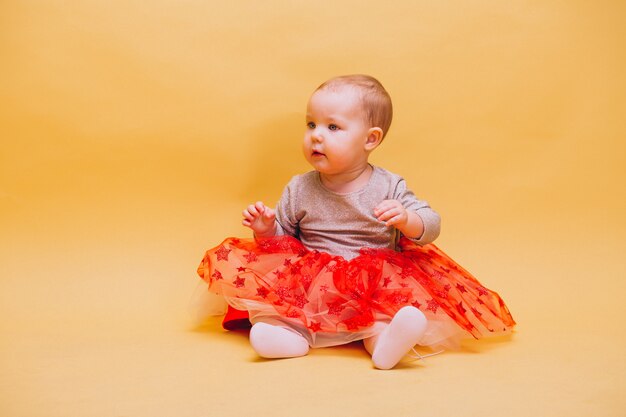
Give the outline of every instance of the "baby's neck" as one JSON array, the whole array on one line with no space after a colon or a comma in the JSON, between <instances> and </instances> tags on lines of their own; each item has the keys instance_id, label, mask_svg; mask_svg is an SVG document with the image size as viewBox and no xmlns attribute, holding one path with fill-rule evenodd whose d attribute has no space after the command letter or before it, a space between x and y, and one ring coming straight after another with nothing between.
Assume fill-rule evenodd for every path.
<instances>
[{"instance_id":1,"label":"baby's neck","mask_svg":"<svg viewBox=\"0 0 626 417\"><path fill-rule=\"evenodd\" d=\"M320 179L325 188L337 193L349 193L357 191L365 187L368 183L373 171L373 167L367 163L364 167L360 167L357 169L338 174L324 174L320 173Z\"/></svg>"}]
</instances>

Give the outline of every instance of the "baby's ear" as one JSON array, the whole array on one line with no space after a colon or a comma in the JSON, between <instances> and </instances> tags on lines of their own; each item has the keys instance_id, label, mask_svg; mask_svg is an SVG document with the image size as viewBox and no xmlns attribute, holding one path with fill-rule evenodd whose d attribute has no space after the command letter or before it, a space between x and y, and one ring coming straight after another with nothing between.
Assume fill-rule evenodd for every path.
<instances>
[{"instance_id":1,"label":"baby's ear","mask_svg":"<svg viewBox=\"0 0 626 417\"><path fill-rule=\"evenodd\" d=\"M369 128L365 146L366 151L372 151L382 142L383 136L383 132L381 128L377 127Z\"/></svg>"}]
</instances>

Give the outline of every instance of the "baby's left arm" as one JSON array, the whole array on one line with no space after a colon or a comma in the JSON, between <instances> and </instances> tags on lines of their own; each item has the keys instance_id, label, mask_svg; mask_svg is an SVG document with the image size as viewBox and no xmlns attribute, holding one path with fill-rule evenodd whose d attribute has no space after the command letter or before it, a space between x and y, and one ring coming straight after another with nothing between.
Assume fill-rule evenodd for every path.
<instances>
[{"instance_id":1,"label":"baby's left arm","mask_svg":"<svg viewBox=\"0 0 626 417\"><path fill-rule=\"evenodd\" d=\"M416 213L405 208L399 200L384 200L375 208L374 213L378 220L385 222L386 226L394 226L405 236L409 238L418 238L422 236L424 231L424 225L420 216Z\"/></svg>"},{"instance_id":2,"label":"baby's left arm","mask_svg":"<svg viewBox=\"0 0 626 417\"><path fill-rule=\"evenodd\" d=\"M439 214L431 208L427 202L417 199L413 192L407 188L405 180L400 179L386 199L376 207L375 216L389 225L396 227L403 235L419 245L424 245L432 242L439 236L441 220Z\"/></svg>"}]
</instances>

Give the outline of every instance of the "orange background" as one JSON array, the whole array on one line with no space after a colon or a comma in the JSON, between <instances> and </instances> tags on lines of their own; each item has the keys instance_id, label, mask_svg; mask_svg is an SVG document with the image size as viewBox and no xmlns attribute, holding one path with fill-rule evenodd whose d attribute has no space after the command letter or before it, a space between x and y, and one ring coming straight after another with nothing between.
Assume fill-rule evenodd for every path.
<instances>
[{"instance_id":1,"label":"orange background","mask_svg":"<svg viewBox=\"0 0 626 417\"><path fill-rule=\"evenodd\" d=\"M81 416L332 415L393 415L624 416L625 331L626 167L626 51L625 8L622 2L434 1L360 2L206 2L142 1L32 2L19 0L0 4L0 416ZM240 224L241 210L257 198L274 205L289 177L309 169L300 154L306 100L315 87L330 76L355 72L372 74L381 80L394 99L395 118L387 140L373 155L372 162L404 176L419 197L428 200L444 217L439 246L504 297L520 326L510 342L468 342L463 351L441 355L388 372L374 371L367 355L358 345L316 350L306 358L278 361L257 360L243 333L223 333L216 318L193 324L188 301L199 284L194 272L205 250L230 235L250 235Z\"/></svg>"}]
</instances>

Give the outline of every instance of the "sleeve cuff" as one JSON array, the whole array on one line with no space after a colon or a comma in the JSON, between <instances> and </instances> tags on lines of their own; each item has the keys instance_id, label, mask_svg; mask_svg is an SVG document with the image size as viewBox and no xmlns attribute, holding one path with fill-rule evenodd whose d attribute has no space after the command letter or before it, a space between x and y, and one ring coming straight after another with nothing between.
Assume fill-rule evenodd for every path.
<instances>
[{"instance_id":1,"label":"sleeve cuff","mask_svg":"<svg viewBox=\"0 0 626 417\"><path fill-rule=\"evenodd\" d=\"M422 219L424 229L422 235L418 238L408 238L413 242L422 246L432 242L436 240L440 233L440 216L436 212L429 208L416 210L416 214Z\"/></svg>"}]
</instances>

